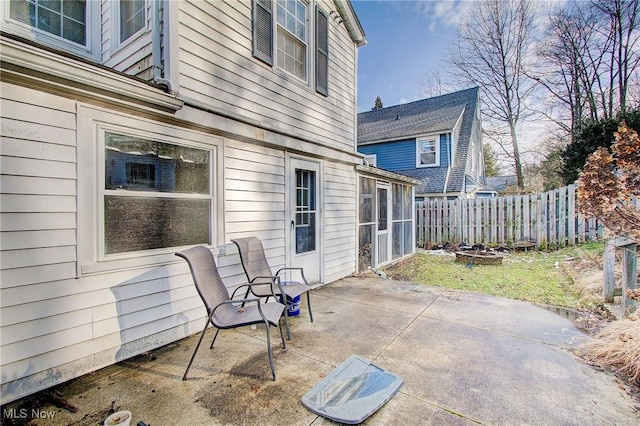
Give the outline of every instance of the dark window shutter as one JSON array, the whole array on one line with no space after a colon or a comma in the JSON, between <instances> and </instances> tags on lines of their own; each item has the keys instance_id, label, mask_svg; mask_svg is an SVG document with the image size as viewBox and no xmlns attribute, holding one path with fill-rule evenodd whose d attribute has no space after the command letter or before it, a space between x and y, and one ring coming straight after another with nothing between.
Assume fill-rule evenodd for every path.
<instances>
[{"instance_id":1,"label":"dark window shutter","mask_svg":"<svg viewBox=\"0 0 640 426\"><path fill-rule=\"evenodd\" d=\"M316 5L316 59L315 63L316 69L316 76L315 83L317 92L325 96L328 96L328 70L329 72L328 56L329 34L328 19L327 15Z\"/></svg>"},{"instance_id":2,"label":"dark window shutter","mask_svg":"<svg viewBox=\"0 0 640 426\"><path fill-rule=\"evenodd\" d=\"M253 0L253 55L257 58L270 65L273 65L272 14L272 5L271 0Z\"/></svg>"}]
</instances>

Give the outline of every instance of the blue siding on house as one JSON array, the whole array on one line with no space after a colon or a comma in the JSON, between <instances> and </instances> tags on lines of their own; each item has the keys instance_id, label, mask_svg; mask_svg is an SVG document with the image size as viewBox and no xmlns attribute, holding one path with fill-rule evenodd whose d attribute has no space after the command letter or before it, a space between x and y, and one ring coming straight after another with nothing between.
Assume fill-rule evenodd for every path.
<instances>
[{"instance_id":1,"label":"blue siding on house","mask_svg":"<svg viewBox=\"0 0 640 426\"><path fill-rule=\"evenodd\" d=\"M441 134L440 137L440 166L443 167L448 167L449 163L449 150L451 149L449 145L448 144L448 134Z\"/></svg>"},{"instance_id":2,"label":"blue siding on house","mask_svg":"<svg viewBox=\"0 0 640 426\"><path fill-rule=\"evenodd\" d=\"M390 171L394 171L405 170L411 168L415 168L416 160L416 139L412 139L368 145L363 145L358 147L358 151L364 154L377 154L377 167L383 169Z\"/></svg>"},{"instance_id":3,"label":"blue siding on house","mask_svg":"<svg viewBox=\"0 0 640 426\"><path fill-rule=\"evenodd\" d=\"M377 167L390 171L404 171L416 168L416 138L374 144L360 145L357 150L363 154L369 155L374 154L377 156ZM446 134L440 134L440 167L447 167L449 164L449 153L450 147L447 146L448 139Z\"/></svg>"}]
</instances>

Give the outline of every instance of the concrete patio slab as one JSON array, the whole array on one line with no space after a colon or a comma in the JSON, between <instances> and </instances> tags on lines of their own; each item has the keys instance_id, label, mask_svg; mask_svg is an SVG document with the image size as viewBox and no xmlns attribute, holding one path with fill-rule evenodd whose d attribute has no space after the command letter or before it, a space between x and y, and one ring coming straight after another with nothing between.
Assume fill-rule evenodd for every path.
<instances>
[{"instance_id":1,"label":"concrete patio slab","mask_svg":"<svg viewBox=\"0 0 640 426\"><path fill-rule=\"evenodd\" d=\"M640 425L639 401L634 400L612 376L583 364L572 352L586 337L568 320L529 303L376 278L349 278L312 290L315 323L310 323L304 300L300 316L291 319L293 337L282 350L277 330L271 329L277 381L272 381L266 353L266 340L263 327L221 331L212 351L207 348L215 332L209 329L186 381L180 380L197 341L197 335L71 381L54 389L65 401L79 408L76 414L51 404L43 392L3 407L2 424L96 425L103 421L111 407L132 410L134 426L139 420L154 426L181 424L204 425L320 425L335 424L308 411L299 401L303 395L350 355L359 355L403 377L404 383L397 394L363 424L372 425L420 424L437 425ZM53 419L30 418L32 410L53 414ZM27 419L7 418L21 409L27 410Z\"/></svg>"}]
</instances>

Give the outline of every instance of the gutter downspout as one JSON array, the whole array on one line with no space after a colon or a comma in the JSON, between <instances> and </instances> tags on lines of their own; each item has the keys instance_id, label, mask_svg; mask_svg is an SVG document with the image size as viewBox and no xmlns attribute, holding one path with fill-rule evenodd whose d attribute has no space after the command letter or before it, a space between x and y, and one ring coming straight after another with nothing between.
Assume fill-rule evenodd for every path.
<instances>
[{"instance_id":1,"label":"gutter downspout","mask_svg":"<svg viewBox=\"0 0 640 426\"><path fill-rule=\"evenodd\" d=\"M161 12L163 9L163 0L155 0L153 3L153 10L152 43L152 59L153 79L154 83L164 86L166 91L171 94L174 94L174 89L171 81L163 77L164 68L163 68L161 51L162 37L165 28L162 24L161 17Z\"/></svg>"}]
</instances>

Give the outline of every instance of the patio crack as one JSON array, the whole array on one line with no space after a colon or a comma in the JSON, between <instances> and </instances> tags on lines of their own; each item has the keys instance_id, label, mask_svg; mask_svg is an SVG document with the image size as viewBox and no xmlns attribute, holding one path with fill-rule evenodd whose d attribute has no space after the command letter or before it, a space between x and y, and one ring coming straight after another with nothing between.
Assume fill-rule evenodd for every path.
<instances>
[{"instance_id":1,"label":"patio crack","mask_svg":"<svg viewBox=\"0 0 640 426\"><path fill-rule=\"evenodd\" d=\"M416 321L419 318L440 298L442 297L442 294L438 294L435 298L428 303L423 310L422 310L417 314L414 317L406 326L401 329L391 341L380 350L380 352L375 355L374 360L376 360L392 345L397 341L400 336L404 334L406 330L412 326Z\"/></svg>"}]
</instances>

